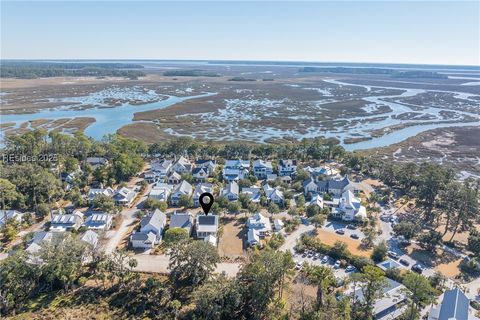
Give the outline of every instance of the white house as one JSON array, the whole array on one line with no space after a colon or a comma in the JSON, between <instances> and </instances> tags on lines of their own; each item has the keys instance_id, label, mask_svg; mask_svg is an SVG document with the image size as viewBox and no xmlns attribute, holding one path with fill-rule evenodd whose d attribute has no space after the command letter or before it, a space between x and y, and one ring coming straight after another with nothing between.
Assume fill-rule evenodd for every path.
<instances>
[{"instance_id":1,"label":"white house","mask_svg":"<svg viewBox=\"0 0 480 320\"><path fill-rule=\"evenodd\" d=\"M310 194L308 193L315 194L316 194L318 190L318 187L316 181L312 178L311 177L309 178L303 182L303 186L305 195Z\"/></svg>"},{"instance_id":2,"label":"white house","mask_svg":"<svg viewBox=\"0 0 480 320\"><path fill-rule=\"evenodd\" d=\"M247 195L250 200L255 203L259 203L260 202L261 194L261 189L258 187L243 187L241 193Z\"/></svg>"},{"instance_id":3,"label":"white house","mask_svg":"<svg viewBox=\"0 0 480 320\"><path fill-rule=\"evenodd\" d=\"M76 211L72 214L61 214L53 215L50 226L50 231L55 231L62 232L72 230L76 230L82 225L83 219L83 215L80 211Z\"/></svg>"},{"instance_id":4,"label":"white house","mask_svg":"<svg viewBox=\"0 0 480 320\"><path fill-rule=\"evenodd\" d=\"M169 174L172 166L172 162L173 161L164 159L162 160L155 160L151 162L151 170L159 174L159 179L163 179L164 178Z\"/></svg>"},{"instance_id":5,"label":"white house","mask_svg":"<svg viewBox=\"0 0 480 320\"><path fill-rule=\"evenodd\" d=\"M91 246L91 248L95 248L97 247L99 238L97 233L92 230L88 230L82 235L81 240Z\"/></svg>"},{"instance_id":6,"label":"white house","mask_svg":"<svg viewBox=\"0 0 480 320\"><path fill-rule=\"evenodd\" d=\"M178 184L182 181L181 175L180 174L176 172L173 172L168 176L167 181L170 185L171 184L177 185Z\"/></svg>"},{"instance_id":7,"label":"white house","mask_svg":"<svg viewBox=\"0 0 480 320\"><path fill-rule=\"evenodd\" d=\"M91 188L88 193L88 198L91 203L97 195L104 195L110 197L114 197L112 196L116 193L115 192L112 188L108 187L106 188Z\"/></svg>"},{"instance_id":8,"label":"white house","mask_svg":"<svg viewBox=\"0 0 480 320\"><path fill-rule=\"evenodd\" d=\"M319 209L323 209L324 207L324 203L323 196L317 194L313 196L311 200L308 204L308 206L314 205L318 207Z\"/></svg>"},{"instance_id":9,"label":"white house","mask_svg":"<svg viewBox=\"0 0 480 320\"><path fill-rule=\"evenodd\" d=\"M100 167L104 166L108 164L108 159L107 159L103 157L87 157L86 162L91 166L93 170L95 170Z\"/></svg>"},{"instance_id":10,"label":"white house","mask_svg":"<svg viewBox=\"0 0 480 320\"><path fill-rule=\"evenodd\" d=\"M216 167L216 163L215 160L198 160L196 161L195 162L195 168L201 168L206 169L209 175L211 175L214 171Z\"/></svg>"},{"instance_id":11,"label":"white house","mask_svg":"<svg viewBox=\"0 0 480 320\"><path fill-rule=\"evenodd\" d=\"M250 245L254 245L258 243L259 239L263 238L269 234L272 230L271 224L269 218L268 218L258 213L248 219L246 224L248 229L247 238L247 243Z\"/></svg>"},{"instance_id":12,"label":"white house","mask_svg":"<svg viewBox=\"0 0 480 320\"><path fill-rule=\"evenodd\" d=\"M108 214L102 213L96 213L91 215L90 215L83 224L87 229L96 230L108 230L111 228L113 220L112 216Z\"/></svg>"},{"instance_id":13,"label":"white house","mask_svg":"<svg viewBox=\"0 0 480 320\"><path fill-rule=\"evenodd\" d=\"M156 183L158 184L154 185L149 194L149 198L151 198L159 201L163 201L167 202L170 195L173 189L173 186L165 183Z\"/></svg>"},{"instance_id":14,"label":"white house","mask_svg":"<svg viewBox=\"0 0 480 320\"><path fill-rule=\"evenodd\" d=\"M198 168L194 168L192 171L192 175L194 179L194 180L203 182L206 181L209 175L208 168L200 167Z\"/></svg>"},{"instance_id":15,"label":"white house","mask_svg":"<svg viewBox=\"0 0 480 320\"><path fill-rule=\"evenodd\" d=\"M253 163L253 172L256 177L260 179L265 179L268 175L273 173L273 169L272 162L270 161L266 161L259 159L260 160L255 160Z\"/></svg>"},{"instance_id":16,"label":"white house","mask_svg":"<svg viewBox=\"0 0 480 320\"><path fill-rule=\"evenodd\" d=\"M0 228L4 226L8 220L13 220L19 222L21 222L23 214L20 212L16 210L0 210Z\"/></svg>"},{"instance_id":17,"label":"white house","mask_svg":"<svg viewBox=\"0 0 480 320\"><path fill-rule=\"evenodd\" d=\"M184 157L182 156L173 164L172 169L172 170L180 174L188 173L192 171L193 167L192 163L187 159Z\"/></svg>"},{"instance_id":18,"label":"white house","mask_svg":"<svg viewBox=\"0 0 480 320\"><path fill-rule=\"evenodd\" d=\"M162 177L160 173L156 171L150 170L149 170L144 173L144 179L151 183L156 182L162 179Z\"/></svg>"},{"instance_id":19,"label":"white house","mask_svg":"<svg viewBox=\"0 0 480 320\"><path fill-rule=\"evenodd\" d=\"M283 193L280 189L271 187L267 184L265 184L263 188L268 201L274 203L278 205L283 206L285 199Z\"/></svg>"},{"instance_id":20,"label":"white house","mask_svg":"<svg viewBox=\"0 0 480 320\"><path fill-rule=\"evenodd\" d=\"M179 205L181 196L184 196L191 197L193 192L193 188L190 183L184 180L175 188L171 196L170 201L172 205Z\"/></svg>"},{"instance_id":21,"label":"white house","mask_svg":"<svg viewBox=\"0 0 480 320\"><path fill-rule=\"evenodd\" d=\"M208 236L204 238L204 240L206 243L210 243L211 245L216 246L217 244L217 237L212 235L208 235Z\"/></svg>"},{"instance_id":22,"label":"white house","mask_svg":"<svg viewBox=\"0 0 480 320\"><path fill-rule=\"evenodd\" d=\"M243 179L244 179L248 176L250 168L250 163L248 160L244 160L238 159L240 160L227 160L224 167L223 172L223 178L226 182L237 181Z\"/></svg>"},{"instance_id":23,"label":"white house","mask_svg":"<svg viewBox=\"0 0 480 320\"><path fill-rule=\"evenodd\" d=\"M164 228L166 224L166 214L157 209L154 213L150 215L143 218L140 223L140 230L132 234L131 238L132 248L144 248L142 249L152 248L156 244L157 244L161 241Z\"/></svg>"},{"instance_id":24,"label":"white house","mask_svg":"<svg viewBox=\"0 0 480 320\"><path fill-rule=\"evenodd\" d=\"M232 181L223 188L220 195L225 197L230 201L234 201L238 200L239 194L239 188L238 184L234 181Z\"/></svg>"},{"instance_id":25,"label":"white house","mask_svg":"<svg viewBox=\"0 0 480 320\"><path fill-rule=\"evenodd\" d=\"M279 176L289 176L291 177L295 175L297 170L297 161L295 160L281 160L279 161L278 170Z\"/></svg>"},{"instance_id":26,"label":"white house","mask_svg":"<svg viewBox=\"0 0 480 320\"><path fill-rule=\"evenodd\" d=\"M367 218L366 209L365 207L361 205L361 200L355 196L349 189L343 193L338 207L332 211L332 215L337 218L341 218L343 220L347 221L351 221L355 219L358 220L363 220Z\"/></svg>"},{"instance_id":27,"label":"white house","mask_svg":"<svg viewBox=\"0 0 480 320\"><path fill-rule=\"evenodd\" d=\"M116 191L116 192L113 196L113 198L116 204L124 206L129 206L133 201L137 194L135 191L126 187L123 187Z\"/></svg>"},{"instance_id":28,"label":"white house","mask_svg":"<svg viewBox=\"0 0 480 320\"><path fill-rule=\"evenodd\" d=\"M218 227L218 216L216 215L198 215L196 221L196 234L197 238L202 239L207 238L205 237L212 236L217 237Z\"/></svg>"},{"instance_id":29,"label":"white house","mask_svg":"<svg viewBox=\"0 0 480 320\"><path fill-rule=\"evenodd\" d=\"M206 192L211 193L213 193L213 184L207 183L200 183L195 186L195 190L193 194L193 203L196 207L200 206L199 199L199 198L201 194Z\"/></svg>"}]
</instances>

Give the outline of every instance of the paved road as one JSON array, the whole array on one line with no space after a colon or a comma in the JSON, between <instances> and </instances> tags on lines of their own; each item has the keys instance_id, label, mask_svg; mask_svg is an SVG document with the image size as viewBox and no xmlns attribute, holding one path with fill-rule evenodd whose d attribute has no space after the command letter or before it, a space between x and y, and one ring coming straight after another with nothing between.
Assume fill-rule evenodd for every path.
<instances>
[{"instance_id":1,"label":"paved road","mask_svg":"<svg viewBox=\"0 0 480 320\"><path fill-rule=\"evenodd\" d=\"M135 270L141 272L166 273L169 273L168 267L169 263L169 257L166 255L157 255L139 254L134 256L138 263L137 268L136 266ZM225 272L227 276L234 277L238 272L240 268L240 263L218 263L217 265L216 272L219 273Z\"/></svg>"},{"instance_id":2,"label":"paved road","mask_svg":"<svg viewBox=\"0 0 480 320\"><path fill-rule=\"evenodd\" d=\"M308 225L301 224L295 231L288 235L285 239L285 243L281 246L279 250L284 251L289 251L293 253L294 253L294 248L296 244L296 240L300 238L303 233L310 232L314 230L315 229L314 225Z\"/></svg>"},{"instance_id":3,"label":"paved road","mask_svg":"<svg viewBox=\"0 0 480 320\"><path fill-rule=\"evenodd\" d=\"M141 197L137 198L137 200L134 205L130 208L126 208L122 210L121 215L123 216L123 220L118 230L114 230L108 231L106 236L108 239L107 243L103 246L106 253L112 253L117 247L122 240L126 235L130 227L136 220L135 213L141 208L142 204L147 198L152 186L153 185L148 185L145 189Z\"/></svg>"}]
</instances>

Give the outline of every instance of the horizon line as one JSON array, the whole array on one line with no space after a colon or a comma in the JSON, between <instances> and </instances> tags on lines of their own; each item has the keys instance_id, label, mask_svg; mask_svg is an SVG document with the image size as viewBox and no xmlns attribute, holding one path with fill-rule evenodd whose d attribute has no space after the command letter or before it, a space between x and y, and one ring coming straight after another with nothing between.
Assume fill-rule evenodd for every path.
<instances>
[{"instance_id":1,"label":"horizon line","mask_svg":"<svg viewBox=\"0 0 480 320\"><path fill-rule=\"evenodd\" d=\"M267 60L261 59L257 60L253 59L183 59L161 58L0 58L0 61L75 61L154 61L177 62L223 62L227 63L229 62L234 63L245 62L250 63L254 62L275 63L301 63L312 64L316 63L321 64L356 64L393 65L418 66L442 66L469 67L480 68L480 62L476 65L450 63L446 64L417 63L397 62L363 62L341 61L325 61L291 60Z\"/></svg>"}]
</instances>

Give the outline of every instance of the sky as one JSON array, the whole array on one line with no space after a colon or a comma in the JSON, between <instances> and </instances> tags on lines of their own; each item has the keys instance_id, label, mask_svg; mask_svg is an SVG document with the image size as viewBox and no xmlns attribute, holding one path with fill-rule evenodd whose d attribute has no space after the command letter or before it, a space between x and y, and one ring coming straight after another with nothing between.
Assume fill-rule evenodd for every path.
<instances>
[{"instance_id":1,"label":"sky","mask_svg":"<svg viewBox=\"0 0 480 320\"><path fill-rule=\"evenodd\" d=\"M371 2L363 1L243 1L189 2L145 1L56 1L52 2L36 1L1 1L1 45L0 54L2 59L195 59L299 61L332 62L363 62L480 65L480 1L376 1Z\"/></svg>"}]
</instances>

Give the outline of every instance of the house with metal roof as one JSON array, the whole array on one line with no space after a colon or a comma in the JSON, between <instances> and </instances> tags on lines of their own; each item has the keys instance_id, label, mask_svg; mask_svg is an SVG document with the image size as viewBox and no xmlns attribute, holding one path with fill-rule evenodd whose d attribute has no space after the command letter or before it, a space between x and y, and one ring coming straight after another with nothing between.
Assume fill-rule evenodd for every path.
<instances>
[{"instance_id":1,"label":"house with metal roof","mask_svg":"<svg viewBox=\"0 0 480 320\"><path fill-rule=\"evenodd\" d=\"M221 196L225 197L230 201L234 201L238 200L239 194L239 187L237 183L238 182L233 181L229 183L222 189L221 194Z\"/></svg>"},{"instance_id":2,"label":"house with metal roof","mask_svg":"<svg viewBox=\"0 0 480 320\"><path fill-rule=\"evenodd\" d=\"M53 215L50 226L50 231L54 231L61 232L72 230L76 230L82 225L83 219L83 215L79 211L75 211L77 212L73 214L59 214Z\"/></svg>"},{"instance_id":3,"label":"house with metal roof","mask_svg":"<svg viewBox=\"0 0 480 320\"><path fill-rule=\"evenodd\" d=\"M188 234L189 235L190 235L192 230L193 224L193 218L191 214L187 212L181 213L179 213L175 212L174 214L170 216L170 221L169 228L182 228L186 230Z\"/></svg>"},{"instance_id":4,"label":"house with metal roof","mask_svg":"<svg viewBox=\"0 0 480 320\"><path fill-rule=\"evenodd\" d=\"M470 320L477 319L469 313L469 304L470 302L467 296L458 288L454 288L445 292L441 303L433 307L432 308L429 313L428 320Z\"/></svg>"},{"instance_id":5,"label":"house with metal roof","mask_svg":"<svg viewBox=\"0 0 480 320\"><path fill-rule=\"evenodd\" d=\"M191 196L193 192L193 188L191 184L184 180L175 188L175 189L171 196L171 197L170 201L172 205L179 205L181 196L186 196L190 197Z\"/></svg>"},{"instance_id":6,"label":"house with metal roof","mask_svg":"<svg viewBox=\"0 0 480 320\"><path fill-rule=\"evenodd\" d=\"M268 175L273 173L273 166L271 161L266 161L259 159L260 160L255 160L253 163L253 172L255 176L259 179L265 179Z\"/></svg>"},{"instance_id":7,"label":"house with metal roof","mask_svg":"<svg viewBox=\"0 0 480 320\"><path fill-rule=\"evenodd\" d=\"M165 213L161 212L160 210L156 209L153 214L147 216L142 219L140 223L140 229L136 232L131 235L131 242L133 248L141 248L145 249L149 248L153 248L153 246L161 241L164 228L166 224L166 217Z\"/></svg>"},{"instance_id":8,"label":"house with metal roof","mask_svg":"<svg viewBox=\"0 0 480 320\"><path fill-rule=\"evenodd\" d=\"M199 201L200 195L206 192L211 193L213 193L213 184L209 183L200 183L195 186L195 190L193 194L193 202L194 206L198 207L200 205Z\"/></svg>"},{"instance_id":9,"label":"house with metal roof","mask_svg":"<svg viewBox=\"0 0 480 320\"><path fill-rule=\"evenodd\" d=\"M116 191L116 192L113 197L114 201L119 205L125 206L129 206L133 201L137 194L135 191L126 187L123 187Z\"/></svg>"},{"instance_id":10,"label":"house with metal roof","mask_svg":"<svg viewBox=\"0 0 480 320\"><path fill-rule=\"evenodd\" d=\"M112 225L113 219L112 215L107 214L103 213L94 213L87 218L83 225L88 229L95 230L106 230L110 229Z\"/></svg>"}]
</instances>

